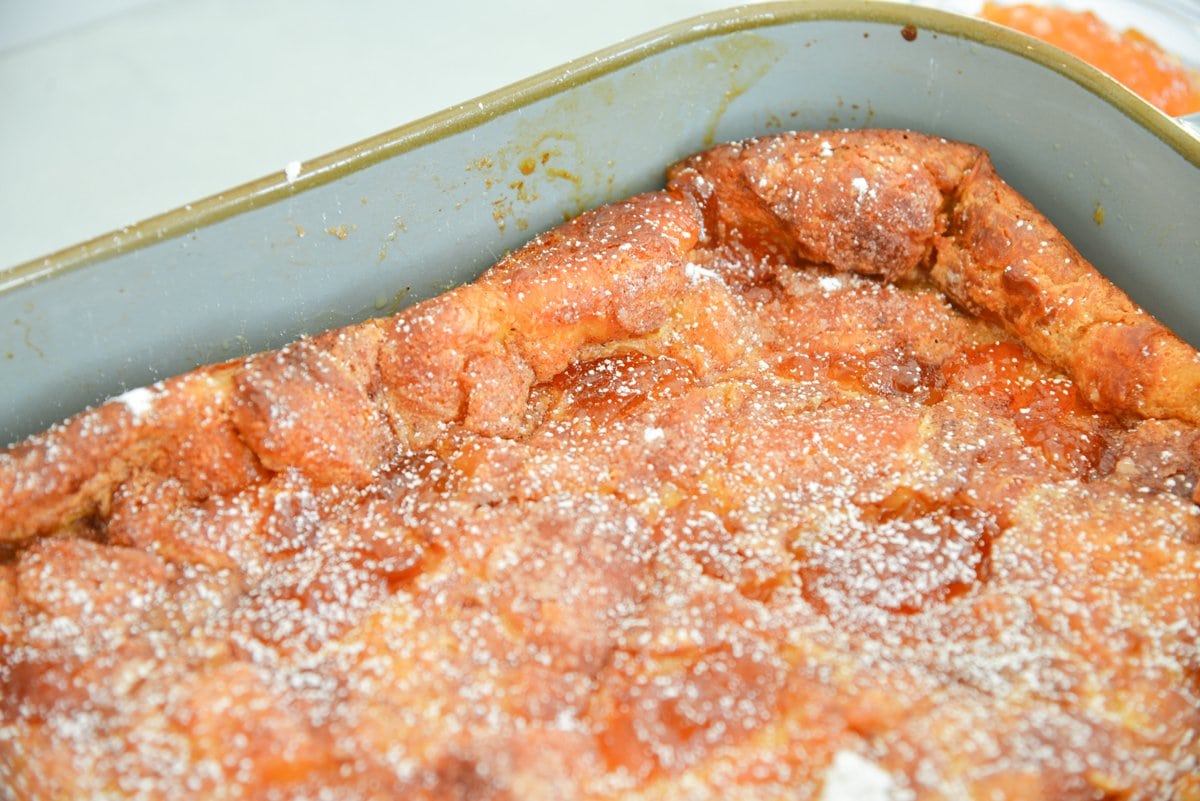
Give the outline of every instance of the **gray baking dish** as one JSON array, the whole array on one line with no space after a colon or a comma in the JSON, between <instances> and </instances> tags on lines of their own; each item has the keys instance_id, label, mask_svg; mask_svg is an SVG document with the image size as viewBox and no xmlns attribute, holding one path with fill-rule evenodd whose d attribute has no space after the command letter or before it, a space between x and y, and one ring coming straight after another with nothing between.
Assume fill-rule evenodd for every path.
<instances>
[{"instance_id":1,"label":"gray baking dish","mask_svg":"<svg viewBox=\"0 0 1200 801\"><path fill-rule=\"evenodd\" d=\"M352 146L0 274L0 441L11 442L117 393L207 363L269 348L311 332L383 314L463 282L532 236L591 206L661 185L666 164L713 143L787 129L904 127L977 143L989 149L1002 175L1041 208L1094 264L1195 345L1200 338L1200 139L1092 68L1032 39L983 22L928 8L873 2L793 2L742 7L681 22Z\"/></svg>"}]
</instances>

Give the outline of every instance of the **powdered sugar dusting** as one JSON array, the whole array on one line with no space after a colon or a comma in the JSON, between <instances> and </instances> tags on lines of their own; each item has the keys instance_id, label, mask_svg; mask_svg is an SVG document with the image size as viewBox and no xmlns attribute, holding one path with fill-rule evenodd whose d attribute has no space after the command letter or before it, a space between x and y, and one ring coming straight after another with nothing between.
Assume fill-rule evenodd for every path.
<instances>
[{"instance_id":1,"label":"powdered sugar dusting","mask_svg":"<svg viewBox=\"0 0 1200 801\"><path fill-rule=\"evenodd\" d=\"M824 275L819 277L817 282L822 291L827 292L833 292L843 287L842 279L838 276Z\"/></svg>"},{"instance_id":2,"label":"powdered sugar dusting","mask_svg":"<svg viewBox=\"0 0 1200 801\"><path fill-rule=\"evenodd\" d=\"M685 275L692 281L707 280L721 280L721 276L719 272L710 268L688 261L684 266Z\"/></svg>"},{"instance_id":3,"label":"powdered sugar dusting","mask_svg":"<svg viewBox=\"0 0 1200 801\"><path fill-rule=\"evenodd\" d=\"M910 792L902 791L896 784L890 774L871 761L853 752L843 750L835 753L832 763L825 775L823 787L819 801L909 801L915 796Z\"/></svg>"},{"instance_id":4,"label":"powdered sugar dusting","mask_svg":"<svg viewBox=\"0 0 1200 801\"><path fill-rule=\"evenodd\" d=\"M665 437L665 433L663 429L658 427L652 426L645 429L643 434L643 438L646 443L652 443L660 441Z\"/></svg>"},{"instance_id":5,"label":"powdered sugar dusting","mask_svg":"<svg viewBox=\"0 0 1200 801\"><path fill-rule=\"evenodd\" d=\"M156 395L155 391L147 387L139 387L127 391L116 397L115 400L125 405L135 422L139 422L152 411Z\"/></svg>"}]
</instances>

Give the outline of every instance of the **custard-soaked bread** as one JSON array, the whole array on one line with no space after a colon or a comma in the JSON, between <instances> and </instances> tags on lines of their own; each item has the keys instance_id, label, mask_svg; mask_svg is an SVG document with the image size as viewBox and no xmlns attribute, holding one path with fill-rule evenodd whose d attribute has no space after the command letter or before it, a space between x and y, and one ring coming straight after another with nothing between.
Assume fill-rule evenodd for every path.
<instances>
[{"instance_id":1,"label":"custard-soaked bread","mask_svg":"<svg viewBox=\"0 0 1200 801\"><path fill-rule=\"evenodd\" d=\"M908 132L794 133L717 147L672 167L667 188L588 212L507 257L475 282L401 312L130 392L0 453L0 785L11 798L603 799L1197 799L1200 795L1200 357L1093 270L1042 216L999 179L981 149Z\"/></svg>"}]
</instances>

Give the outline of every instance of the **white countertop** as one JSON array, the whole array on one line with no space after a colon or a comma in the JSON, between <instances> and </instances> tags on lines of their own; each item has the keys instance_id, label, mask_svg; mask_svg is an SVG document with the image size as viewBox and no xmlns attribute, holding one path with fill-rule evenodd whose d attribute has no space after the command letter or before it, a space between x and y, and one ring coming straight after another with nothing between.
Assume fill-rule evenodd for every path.
<instances>
[{"instance_id":1,"label":"white countertop","mask_svg":"<svg viewBox=\"0 0 1200 801\"><path fill-rule=\"evenodd\" d=\"M610 0L604 4L537 0L422 3L370 0L336 3L318 0L0 0L0 269L28 261L279 170L290 161L313 158L666 24L735 4L729 0Z\"/></svg>"}]
</instances>

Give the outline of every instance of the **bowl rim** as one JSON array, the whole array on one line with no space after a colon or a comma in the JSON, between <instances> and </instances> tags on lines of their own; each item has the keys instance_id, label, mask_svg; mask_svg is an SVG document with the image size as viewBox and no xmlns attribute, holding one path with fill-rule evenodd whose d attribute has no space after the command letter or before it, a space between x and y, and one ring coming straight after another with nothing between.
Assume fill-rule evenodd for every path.
<instances>
[{"instance_id":1,"label":"bowl rim","mask_svg":"<svg viewBox=\"0 0 1200 801\"><path fill-rule=\"evenodd\" d=\"M918 32L950 36L1014 53L1068 78L1104 100L1164 142L1195 167L1200 168L1200 140L1175 120L1100 70L1046 42L977 17L931 7L883 0L781 0L732 7L686 18L611 45L461 103L210 196L0 271L0 295L154 243L174 238L330 182L435 141L467 131L524 106L564 92L671 49L705 39L801 22L838 21L914 26Z\"/></svg>"}]
</instances>

